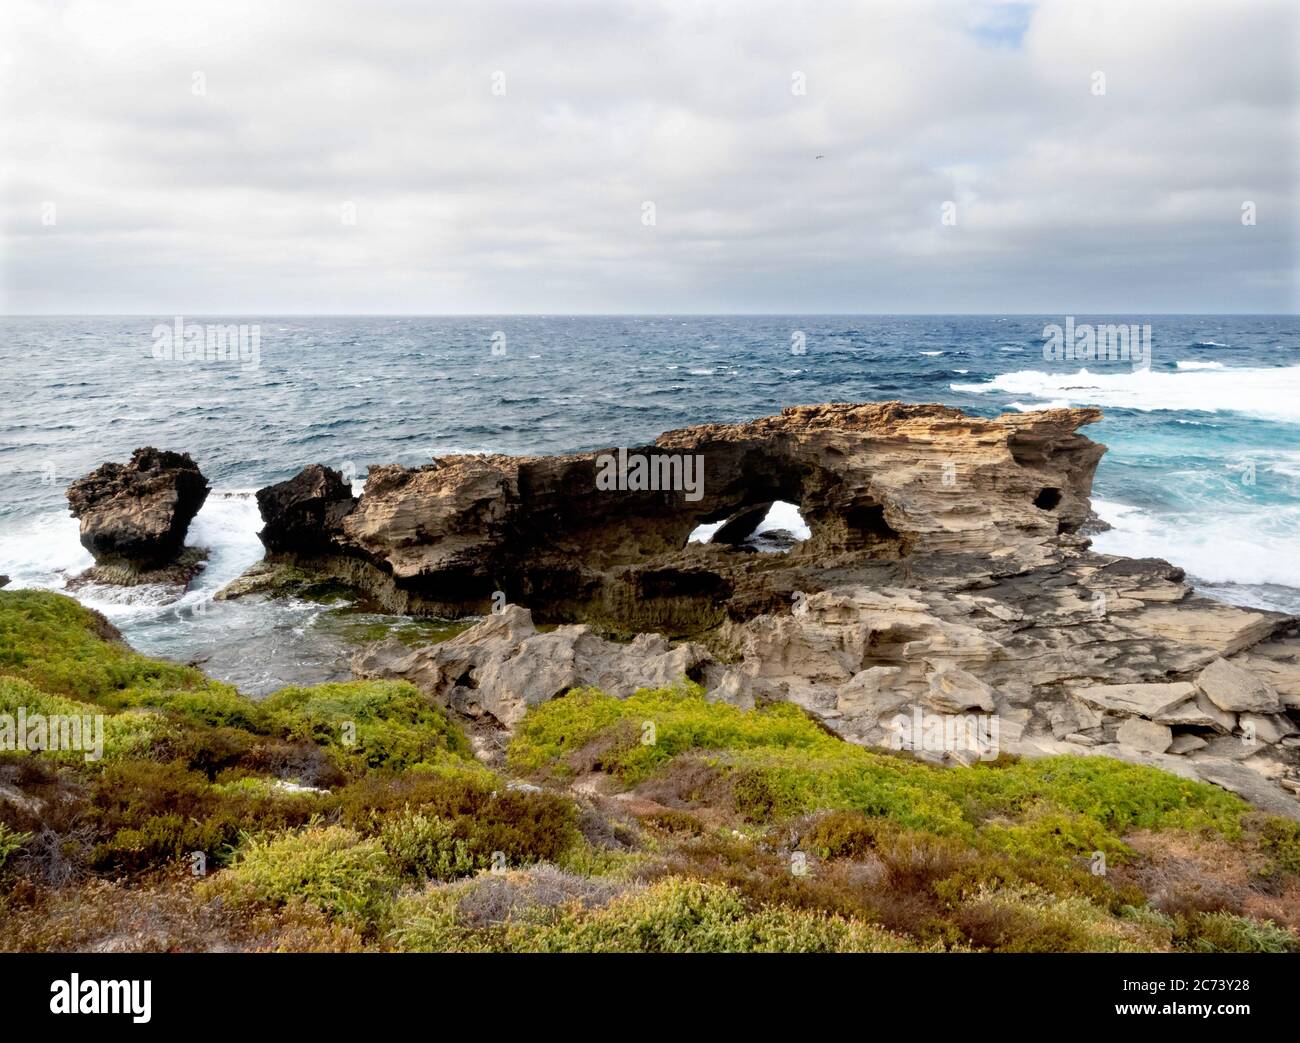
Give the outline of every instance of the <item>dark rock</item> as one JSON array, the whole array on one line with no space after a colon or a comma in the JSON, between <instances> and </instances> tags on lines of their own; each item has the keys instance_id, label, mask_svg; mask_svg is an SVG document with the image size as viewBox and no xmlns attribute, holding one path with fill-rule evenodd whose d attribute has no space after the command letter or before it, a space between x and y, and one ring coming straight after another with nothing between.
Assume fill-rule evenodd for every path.
<instances>
[{"instance_id":1,"label":"dark rock","mask_svg":"<svg viewBox=\"0 0 1300 1043\"><path fill-rule=\"evenodd\" d=\"M720 545L738 545L745 542L767 515L772 506L772 501L758 504L741 511L725 522L712 536L711 542Z\"/></svg>"},{"instance_id":2,"label":"dark rock","mask_svg":"<svg viewBox=\"0 0 1300 1043\"><path fill-rule=\"evenodd\" d=\"M122 565L135 570L158 570L169 566L181 556L188 527L206 499L210 485L188 454L169 452L149 447L137 449L128 464L107 463L69 485L67 496L73 516L80 520L80 542L92 553L98 566Z\"/></svg>"},{"instance_id":3,"label":"dark rock","mask_svg":"<svg viewBox=\"0 0 1300 1043\"><path fill-rule=\"evenodd\" d=\"M330 546L330 537L357 502L340 472L318 464L307 467L292 479L257 491L258 506L266 525L258 535L269 553L310 555L327 551Z\"/></svg>"}]
</instances>

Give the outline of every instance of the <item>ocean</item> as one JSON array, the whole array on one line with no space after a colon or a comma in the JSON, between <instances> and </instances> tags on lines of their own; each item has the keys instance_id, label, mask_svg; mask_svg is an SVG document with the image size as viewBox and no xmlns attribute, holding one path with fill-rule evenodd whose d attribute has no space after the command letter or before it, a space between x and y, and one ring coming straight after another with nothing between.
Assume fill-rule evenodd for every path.
<instances>
[{"instance_id":1,"label":"ocean","mask_svg":"<svg viewBox=\"0 0 1300 1043\"><path fill-rule=\"evenodd\" d=\"M184 325L247 326L241 352L190 361L166 345L176 317L0 318L0 359L6 379L0 434L0 570L14 585L57 589L89 563L63 496L69 482L107 460L123 461L141 445L190 452L214 488L190 531L189 543L211 548L209 566L179 601L148 588L83 587L76 596L107 615L140 651L194 663L256 695L282 685L347 677L346 650L396 621L321 602L212 602L214 592L261 556L254 491L318 461L343 470L360 490L369 464L415 464L452 452L558 453L646 443L665 430L708 421L741 421L809 402L890 400L946 403L980 416L1061 405L1100 405L1106 418L1083 432L1109 446L1094 484L1094 507L1112 527L1093 541L1102 552L1165 558L1184 568L1199 588L1232 602L1300 613L1300 318L1292 316L1072 316L1074 324L1150 324L1151 368L1137 371L1126 361L1045 360L1044 328L1068 317L1049 316L184 317Z\"/></svg>"}]
</instances>

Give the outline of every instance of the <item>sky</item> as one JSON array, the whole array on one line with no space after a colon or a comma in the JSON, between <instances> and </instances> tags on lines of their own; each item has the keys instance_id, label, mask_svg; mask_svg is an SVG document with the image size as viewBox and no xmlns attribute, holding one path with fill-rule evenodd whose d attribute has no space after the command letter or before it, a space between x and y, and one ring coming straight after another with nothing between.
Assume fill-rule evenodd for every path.
<instances>
[{"instance_id":1,"label":"sky","mask_svg":"<svg viewBox=\"0 0 1300 1043\"><path fill-rule=\"evenodd\" d=\"M1300 301L1300 6L1286 0L1044 0L1040 3L709 0L442 3L327 0L4 0L0 12L0 314L1025 313L1295 312Z\"/></svg>"}]
</instances>

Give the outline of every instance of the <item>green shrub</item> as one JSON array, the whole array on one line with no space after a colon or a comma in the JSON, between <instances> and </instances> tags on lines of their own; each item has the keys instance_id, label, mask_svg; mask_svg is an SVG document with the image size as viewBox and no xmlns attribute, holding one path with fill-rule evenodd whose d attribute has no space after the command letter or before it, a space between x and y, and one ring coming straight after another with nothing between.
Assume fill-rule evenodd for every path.
<instances>
[{"instance_id":1,"label":"green shrub","mask_svg":"<svg viewBox=\"0 0 1300 1043\"><path fill-rule=\"evenodd\" d=\"M358 773L377 767L400 769L423 763L440 763L472 756L464 734L410 684L402 681L360 681L280 689L262 703L269 726L287 738L311 741L331 749Z\"/></svg>"},{"instance_id":2,"label":"green shrub","mask_svg":"<svg viewBox=\"0 0 1300 1043\"><path fill-rule=\"evenodd\" d=\"M106 621L67 596L45 591L0 591L0 672L25 679L47 692L93 701L109 693L133 687L194 688L210 684L198 670L144 657L125 645Z\"/></svg>"},{"instance_id":3,"label":"green shrub","mask_svg":"<svg viewBox=\"0 0 1300 1043\"><path fill-rule=\"evenodd\" d=\"M1275 816L1271 816L1264 820L1260 829L1260 846L1270 859L1269 872L1300 875L1300 822Z\"/></svg>"},{"instance_id":4,"label":"green shrub","mask_svg":"<svg viewBox=\"0 0 1300 1043\"><path fill-rule=\"evenodd\" d=\"M171 732L167 722L161 715L143 711L109 713L101 706L42 691L25 681L0 676L0 714L8 714L17 723L19 707L24 708L27 720L38 714L48 718L53 715L72 717L83 723L86 717L92 718L92 735L81 735L81 749L43 750L38 756L61 762L82 764L99 762L87 762L86 755L94 744L93 727L94 718L103 716L103 735L102 762L117 761L133 757L147 756Z\"/></svg>"},{"instance_id":5,"label":"green shrub","mask_svg":"<svg viewBox=\"0 0 1300 1043\"><path fill-rule=\"evenodd\" d=\"M1099 757L1058 757L943 768L857 746L832 735L789 703L749 712L705 700L697 685L674 689L641 691L623 701L590 689L530 709L510 746L509 763L520 772L566 771L568 760L585 748L601 748L604 768L631 784L663 771L674 756L695 751L730 781L735 810L751 822L768 822L814 811L851 810L914 828L974 838L990 819L1026 820L1022 827L989 839L991 844L1060 856L1084 850L1126 851L1119 836L1132 829L1206 829L1231 837L1239 836L1246 803L1221 789L1150 768ZM625 743L623 733L648 721L654 724L654 744Z\"/></svg>"},{"instance_id":6,"label":"green shrub","mask_svg":"<svg viewBox=\"0 0 1300 1043\"><path fill-rule=\"evenodd\" d=\"M874 847L879 824L858 812L848 811L829 812L817 818L801 838L801 848L821 859L848 858L858 858L868 853Z\"/></svg>"},{"instance_id":7,"label":"green shrub","mask_svg":"<svg viewBox=\"0 0 1300 1043\"><path fill-rule=\"evenodd\" d=\"M399 812L409 806L440 817L451 818L475 814L489 799L501 781L485 768L467 763L462 767L441 770L421 768L399 773L377 772L351 782L337 791L341 814L345 824L364 830L374 830L387 812Z\"/></svg>"},{"instance_id":8,"label":"green shrub","mask_svg":"<svg viewBox=\"0 0 1300 1043\"><path fill-rule=\"evenodd\" d=\"M211 681L206 687L187 689L147 689L133 688L104 695L100 700L103 705L115 707L146 707L169 711L185 721L201 725L237 729L260 734L268 729L267 715L262 705L242 695L234 688Z\"/></svg>"},{"instance_id":9,"label":"green shrub","mask_svg":"<svg viewBox=\"0 0 1300 1043\"><path fill-rule=\"evenodd\" d=\"M343 822L364 832L384 835L385 829L401 831L410 827L389 824L416 814L440 821L435 832L450 828L450 835L438 843L451 845L452 856L462 843L473 868L483 868L504 862L512 867L559 859L578 838L575 809L569 800L552 793L508 790L492 774L480 771L410 771L398 776L373 776L356 782L338 793Z\"/></svg>"},{"instance_id":10,"label":"green shrub","mask_svg":"<svg viewBox=\"0 0 1300 1043\"><path fill-rule=\"evenodd\" d=\"M915 947L905 940L871 925L843 917L768 905L752 907L734 890L721 884L672 878L612 898L589 886L596 905L585 902L580 895L562 900L559 905L525 905L492 928L475 930L466 921L465 902L484 880L510 888L509 880L481 877L466 885L439 888L400 899L395 910L393 939L408 951L441 952L494 950L520 952L863 952L902 951Z\"/></svg>"},{"instance_id":11,"label":"green shrub","mask_svg":"<svg viewBox=\"0 0 1300 1043\"><path fill-rule=\"evenodd\" d=\"M32 839L32 833L20 832L11 829L4 823L0 821L0 870L4 869L6 863L11 856L22 850L26 843Z\"/></svg>"},{"instance_id":12,"label":"green shrub","mask_svg":"<svg viewBox=\"0 0 1300 1043\"><path fill-rule=\"evenodd\" d=\"M381 828L380 839L382 846L397 867L406 874L424 878L447 880L466 875L481 867L470 849L469 840L458 836L455 824L444 819L408 810L385 820Z\"/></svg>"},{"instance_id":13,"label":"green shrub","mask_svg":"<svg viewBox=\"0 0 1300 1043\"><path fill-rule=\"evenodd\" d=\"M506 947L516 951L575 952L861 952L900 951L911 947L909 943L878 928L843 918L771 905L751 911L738 892L724 885L671 878L617 898L601 909L589 911L572 905L541 923L513 922L505 930Z\"/></svg>"},{"instance_id":14,"label":"green shrub","mask_svg":"<svg viewBox=\"0 0 1300 1043\"><path fill-rule=\"evenodd\" d=\"M1019 952L1144 952L1164 950L1168 945L1168 931L1158 921L1115 918L1082 896L1059 897L1030 886L1008 889L989 889L972 897L957 910L955 918L975 946L996 951Z\"/></svg>"},{"instance_id":15,"label":"green shrub","mask_svg":"<svg viewBox=\"0 0 1300 1043\"><path fill-rule=\"evenodd\" d=\"M390 861L379 843L341 826L315 826L299 832L265 839L252 839L241 847L233 864L206 883L206 894L222 897L237 905L283 906L297 897L350 925L375 925L382 920L399 882Z\"/></svg>"},{"instance_id":16,"label":"green shrub","mask_svg":"<svg viewBox=\"0 0 1300 1043\"><path fill-rule=\"evenodd\" d=\"M441 887L399 897L392 912L393 928L391 937L399 949L410 952L439 953L459 953L491 951L503 947L500 939L462 923L458 911L459 892L449 887Z\"/></svg>"},{"instance_id":17,"label":"green shrub","mask_svg":"<svg viewBox=\"0 0 1300 1043\"><path fill-rule=\"evenodd\" d=\"M228 860L231 848L244 833L297 827L320 809L321 799L310 793L253 792L250 788L213 787L203 775L178 762L130 761L107 766L93 784L87 817L101 835L93 856L94 864L104 870L135 872L201 851L218 864Z\"/></svg>"},{"instance_id":18,"label":"green shrub","mask_svg":"<svg viewBox=\"0 0 1300 1043\"><path fill-rule=\"evenodd\" d=\"M1224 911L1199 913L1179 917L1175 937L1183 946L1197 952L1253 953L1260 952L1278 953L1300 951L1300 937L1270 921L1256 921Z\"/></svg>"},{"instance_id":19,"label":"green shrub","mask_svg":"<svg viewBox=\"0 0 1300 1043\"><path fill-rule=\"evenodd\" d=\"M820 748L830 736L793 704L780 703L755 711L745 711L727 704L706 702L701 687L688 683L676 688L639 691L623 701L594 689L577 690L532 710L517 729L509 751L510 767L527 774L559 766L562 755L579 749L621 721L636 726L613 760L610 768L630 784L644 779L678 753L696 749L741 749L751 747ZM653 742L641 742L643 723L653 723Z\"/></svg>"}]
</instances>

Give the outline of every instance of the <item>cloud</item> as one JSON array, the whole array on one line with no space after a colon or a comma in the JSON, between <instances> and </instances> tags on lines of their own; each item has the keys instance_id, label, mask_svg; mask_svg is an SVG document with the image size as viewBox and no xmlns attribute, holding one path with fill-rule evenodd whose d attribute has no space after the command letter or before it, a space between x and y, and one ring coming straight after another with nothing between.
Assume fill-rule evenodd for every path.
<instances>
[{"instance_id":1,"label":"cloud","mask_svg":"<svg viewBox=\"0 0 1300 1043\"><path fill-rule=\"evenodd\" d=\"M514 312L1293 311L1297 302L1297 12L1289 3L1101 0L1038 3L599 3L305 3L9 0L0 55L0 307L11 313L493 313ZM1257 225L1241 224L1242 202L1256 204ZM955 203L956 225L940 223L943 203Z\"/></svg>"}]
</instances>

